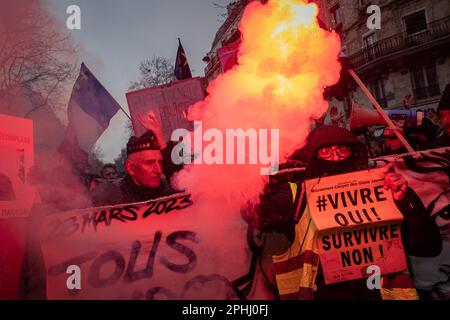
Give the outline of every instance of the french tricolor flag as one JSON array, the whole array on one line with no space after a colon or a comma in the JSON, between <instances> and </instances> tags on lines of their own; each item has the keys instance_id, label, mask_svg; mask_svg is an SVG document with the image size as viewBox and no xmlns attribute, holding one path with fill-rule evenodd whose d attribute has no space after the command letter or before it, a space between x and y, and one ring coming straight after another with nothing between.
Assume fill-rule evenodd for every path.
<instances>
[{"instance_id":1,"label":"french tricolor flag","mask_svg":"<svg viewBox=\"0 0 450 320\"><path fill-rule=\"evenodd\" d=\"M74 164L87 165L88 161L88 154L98 139L108 126L111 119L121 107L117 102L97 79L84 63L82 62L79 75L73 88L68 107L68 118L69 122L65 136L59 148L59 152L67 156Z\"/></svg>"}]
</instances>

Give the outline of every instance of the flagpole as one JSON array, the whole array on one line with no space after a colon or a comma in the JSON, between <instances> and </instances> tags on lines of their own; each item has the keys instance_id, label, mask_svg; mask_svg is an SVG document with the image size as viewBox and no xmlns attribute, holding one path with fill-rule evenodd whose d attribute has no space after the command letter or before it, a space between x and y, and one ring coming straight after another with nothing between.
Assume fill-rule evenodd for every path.
<instances>
[{"instance_id":1,"label":"flagpole","mask_svg":"<svg viewBox=\"0 0 450 320\"><path fill-rule=\"evenodd\" d=\"M130 118L130 114L129 116L128 114L120 105L119 103L119 107L122 112L127 116L130 121L132 121L131 116Z\"/></svg>"},{"instance_id":2,"label":"flagpole","mask_svg":"<svg viewBox=\"0 0 450 320\"><path fill-rule=\"evenodd\" d=\"M391 120L386 114L373 96L358 76L352 69L348 70L349 73L357 83L365 94L369 99L375 107L378 112L383 118L384 120L387 124L394 132L397 137L402 143L408 151L410 154L414 154L415 152L413 148L411 146L402 135L398 131L396 127Z\"/></svg>"}]
</instances>

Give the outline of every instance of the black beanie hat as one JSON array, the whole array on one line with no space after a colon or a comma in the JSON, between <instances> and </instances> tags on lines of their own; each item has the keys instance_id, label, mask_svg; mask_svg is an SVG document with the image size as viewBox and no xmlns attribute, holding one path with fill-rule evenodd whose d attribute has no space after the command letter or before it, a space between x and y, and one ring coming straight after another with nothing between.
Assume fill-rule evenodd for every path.
<instances>
[{"instance_id":1,"label":"black beanie hat","mask_svg":"<svg viewBox=\"0 0 450 320\"><path fill-rule=\"evenodd\" d=\"M147 131L140 137L139 138L134 136L130 137L130 138L127 144L127 155L138 152L146 150L160 150L156 137L152 131Z\"/></svg>"},{"instance_id":2,"label":"black beanie hat","mask_svg":"<svg viewBox=\"0 0 450 320\"><path fill-rule=\"evenodd\" d=\"M447 85L441 98L437 108L437 112L439 112L445 110L450 110L450 85Z\"/></svg>"}]
</instances>

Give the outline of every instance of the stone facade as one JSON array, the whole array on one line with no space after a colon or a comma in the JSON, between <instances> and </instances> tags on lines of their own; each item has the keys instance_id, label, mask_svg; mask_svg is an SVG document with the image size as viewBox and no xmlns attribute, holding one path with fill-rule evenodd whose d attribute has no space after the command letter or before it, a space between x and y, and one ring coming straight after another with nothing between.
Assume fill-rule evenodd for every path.
<instances>
[{"instance_id":1,"label":"stone facade","mask_svg":"<svg viewBox=\"0 0 450 320\"><path fill-rule=\"evenodd\" d=\"M223 70L217 52L218 49L231 42L238 39L240 34L238 29L240 21L244 12L245 7L251 0L239 0L233 1L227 6L227 17L226 19L217 32L214 39L210 50L202 60L207 64L204 71L205 73L205 78L208 83L217 77Z\"/></svg>"},{"instance_id":2,"label":"stone facade","mask_svg":"<svg viewBox=\"0 0 450 320\"><path fill-rule=\"evenodd\" d=\"M411 108L428 108L436 106L444 89L450 82L450 2L446 0L324 0L320 2L320 17L330 29L335 29L341 36L343 51L350 59L356 72L366 84L382 106L389 109L404 107L404 99ZM371 14L366 12L367 6L374 5L379 6L381 14L381 28L377 30L370 30L366 23ZM359 89L350 97L361 104L371 106L370 102ZM343 107L348 108L344 102ZM412 99L407 99L410 94Z\"/></svg>"},{"instance_id":3,"label":"stone facade","mask_svg":"<svg viewBox=\"0 0 450 320\"><path fill-rule=\"evenodd\" d=\"M341 35L342 50L350 59L356 72L378 101L385 108L402 108L406 105L412 108L428 108L436 106L446 85L450 83L450 1L446 0L319 0L315 1L319 8L319 17L330 30L334 29ZM217 49L230 42L229 40L236 37L239 23L246 4L251 0L233 1L228 8L228 17L217 33L210 51L205 58L208 64L204 71L208 83L223 71L217 56ZM329 107L335 107L348 118L350 106L353 100L362 105L370 107L371 103L359 88L344 101L340 102L332 99ZM381 16L381 28L377 30L368 30L367 21L371 14L366 11L369 5L379 5ZM326 122L330 121L327 114Z\"/></svg>"}]
</instances>

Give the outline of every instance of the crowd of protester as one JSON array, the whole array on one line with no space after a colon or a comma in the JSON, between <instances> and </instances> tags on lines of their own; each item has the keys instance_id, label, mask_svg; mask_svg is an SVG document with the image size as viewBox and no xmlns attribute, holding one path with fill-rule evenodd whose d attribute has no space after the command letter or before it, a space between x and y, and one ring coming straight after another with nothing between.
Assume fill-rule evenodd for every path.
<instances>
[{"instance_id":1,"label":"crowd of protester","mask_svg":"<svg viewBox=\"0 0 450 320\"><path fill-rule=\"evenodd\" d=\"M409 112L412 110L406 107L402 110L396 110L390 117L398 132L403 135L414 150L418 151L450 146L450 86L447 86L439 103L436 110L433 108L426 110L415 109L413 114ZM368 147L371 157L376 157L386 155L407 153L407 149L396 135L391 127L381 126L382 133L377 136L377 127L372 126L363 129L358 132L360 140L365 143Z\"/></svg>"},{"instance_id":2,"label":"crowd of protester","mask_svg":"<svg viewBox=\"0 0 450 320\"><path fill-rule=\"evenodd\" d=\"M40 214L50 214L75 209L140 202L180 192L171 185L171 179L183 166L174 165L170 158L174 144L166 140L162 133L161 127L153 114L149 114L147 118L140 118L141 123L147 131L140 137L131 137L127 144L127 157L124 164L125 172L120 172L114 164L105 164L96 175L86 175L78 169L71 168L67 175L68 166L63 166L61 161L54 161L55 165L47 174L32 174L41 196L41 206L37 206L29 226L34 229L39 223ZM406 151L390 128L386 127L381 137L384 147L378 149L370 147L373 140L369 139L369 143L357 139L355 135L345 128L321 124L317 126L311 133L304 148L296 151L287 162L299 163L306 167L306 173L296 181L296 195L301 190L304 179L351 172L368 168L368 158L385 154L401 153ZM308 236L308 221L311 221L304 198L295 197L292 192L292 183L272 179L262 196L258 208L248 215L244 215L247 222L263 232L280 232L285 233L290 245L294 245L295 239L300 237L310 241L314 238ZM395 203L405 218L401 231L406 253L420 257L434 257L440 255L442 243L438 228L427 213L421 200L402 176L395 172L393 166L388 166L385 173L385 187L391 190ZM450 89L448 85L436 111L441 123L440 126L432 121L433 115L425 115L418 124L412 125L401 116L392 119L397 128L416 150L420 150L450 146ZM307 293L312 299L336 299L344 297L348 299L382 299L381 291L368 291L364 281L350 281L336 285L325 285L320 265L315 265L316 273L301 281L310 283ZM21 290L23 298L45 298L45 270L37 239L32 236L28 239L27 249L23 264ZM300 213L294 217L295 209L302 202ZM37 233L30 229L29 233L37 238ZM427 297L427 292L418 292L423 297Z\"/></svg>"}]
</instances>

